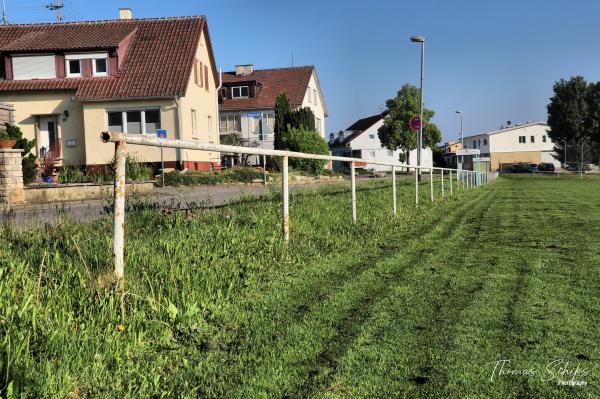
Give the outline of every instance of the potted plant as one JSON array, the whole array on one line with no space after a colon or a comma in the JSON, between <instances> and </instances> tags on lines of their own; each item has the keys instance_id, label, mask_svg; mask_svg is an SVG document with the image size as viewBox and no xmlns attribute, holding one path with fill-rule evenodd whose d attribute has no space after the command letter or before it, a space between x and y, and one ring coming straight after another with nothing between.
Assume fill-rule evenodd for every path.
<instances>
[{"instance_id":1,"label":"potted plant","mask_svg":"<svg viewBox=\"0 0 600 399\"><path fill-rule=\"evenodd\" d=\"M12 149L15 145L18 141L12 137L7 131L6 129L0 129L0 148L8 148Z\"/></svg>"}]
</instances>

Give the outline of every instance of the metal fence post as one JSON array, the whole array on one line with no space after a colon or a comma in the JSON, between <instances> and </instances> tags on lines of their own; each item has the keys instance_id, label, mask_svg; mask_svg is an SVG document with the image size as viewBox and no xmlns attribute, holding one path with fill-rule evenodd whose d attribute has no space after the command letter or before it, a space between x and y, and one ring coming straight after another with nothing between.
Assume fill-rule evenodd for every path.
<instances>
[{"instance_id":1,"label":"metal fence post","mask_svg":"<svg viewBox=\"0 0 600 399\"><path fill-rule=\"evenodd\" d=\"M289 197L288 174L288 156L284 156L282 160L282 210L282 227L285 241L289 241Z\"/></svg>"},{"instance_id":2,"label":"metal fence post","mask_svg":"<svg viewBox=\"0 0 600 399\"><path fill-rule=\"evenodd\" d=\"M393 215L396 215L397 213L396 183L396 167L392 165L392 197Z\"/></svg>"},{"instance_id":3,"label":"metal fence post","mask_svg":"<svg viewBox=\"0 0 600 399\"><path fill-rule=\"evenodd\" d=\"M352 222L355 223L357 218L356 215L356 188L355 167L355 163L353 160L351 163L351 186L352 208Z\"/></svg>"},{"instance_id":4,"label":"metal fence post","mask_svg":"<svg viewBox=\"0 0 600 399\"><path fill-rule=\"evenodd\" d=\"M444 187L444 169L441 169L441 196L443 197L445 196Z\"/></svg>"},{"instance_id":5,"label":"metal fence post","mask_svg":"<svg viewBox=\"0 0 600 399\"><path fill-rule=\"evenodd\" d=\"M453 183L452 170L450 170L449 180L450 186L450 195L454 194L453 193Z\"/></svg>"},{"instance_id":6,"label":"metal fence post","mask_svg":"<svg viewBox=\"0 0 600 399\"><path fill-rule=\"evenodd\" d=\"M119 279L124 278L124 235L125 213L125 197L126 181L125 177L126 167L126 142L118 140L115 144L115 169L114 192L113 239L113 252L114 270L115 276Z\"/></svg>"},{"instance_id":7,"label":"metal fence post","mask_svg":"<svg viewBox=\"0 0 600 399\"><path fill-rule=\"evenodd\" d=\"M415 203L416 207L418 207L419 199L419 187L418 174L418 170L419 169L415 168Z\"/></svg>"},{"instance_id":8,"label":"metal fence post","mask_svg":"<svg viewBox=\"0 0 600 399\"><path fill-rule=\"evenodd\" d=\"M433 168L430 168L430 188L430 201L433 202L434 202L433 185Z\"/></svg>"}]
</instances>

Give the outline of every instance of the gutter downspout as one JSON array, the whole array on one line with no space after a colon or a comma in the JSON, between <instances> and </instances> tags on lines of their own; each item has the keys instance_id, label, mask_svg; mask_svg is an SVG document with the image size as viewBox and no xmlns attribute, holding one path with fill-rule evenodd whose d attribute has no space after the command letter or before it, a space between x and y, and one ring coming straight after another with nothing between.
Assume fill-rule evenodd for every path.
<instances>
[{"instance_id":1,"label":"gutter downspout","mask_svg":"<svg viewBox=\"0 0 600 399\"><path fill-rule=\"evenodd\" d=\"M182 116L180 100L181 96L176 96L174 99L176 107L177 113L177 121L176 138L178 139L182 139L181 134L182 120ZM180 165L182 170L184 169L182 164L181 161L182 158L181 153L181 149L177 147L176 152L176 160L179 165Z\"/></svg>"},{"instance_id":2,"label":"gutter downspout","mask_svg":"<svg viewBox=\"0 0 600 399\"><path fill-rule=\"evenodd\" d=\"M222 86L222 69L223 68L219 67L219 83L215 93L216 99L216 113L215 124L216 140L212 141L209 137L209 141L214 142L217 144L220 144L220 130L219 132L220 124L220 115L218 97L219 99L219 93ZM220 153L217 153L216 158L220 168L221 162ZM210 154L209 155L209 161L210 159Z\"/></svg>"}]
</instances>

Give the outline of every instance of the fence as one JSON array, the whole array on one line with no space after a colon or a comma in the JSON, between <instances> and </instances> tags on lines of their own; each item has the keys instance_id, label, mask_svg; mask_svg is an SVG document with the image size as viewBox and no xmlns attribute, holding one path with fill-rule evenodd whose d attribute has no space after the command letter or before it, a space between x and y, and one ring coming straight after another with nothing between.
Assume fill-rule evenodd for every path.
<instances>
[{"instance_id":1,"label":"fence","mask_svg":"<svg viewBox=\"0 0 600 399\"><path fill-rule=\"evenodd\" d=\"M478 172L436 167L424 167L404 165L399 162L374 161L357 158L315 154L247 147L242 147L172 139L165 139L143 135L108 132L104 132L100 135L103 142L115 142L114 222L113 227L113 257L116 276L120 279L124 277L124 238L125 216L125 163L127 150L126 144L208 151L227 153L273 156L282 158L282 230L285 242L289 240L289 205L288 162L289 158L298 158L346 162L350 163L351 197L352 201L351 212L353 224L357 219L356 202L356 174L355 167L357 163L390 166L392 170L392 214L397 214L396 173L398 168L402 168L408 171L414 170L415 195L415 206L419 206L419 186L420 174L429 173L429 181L430 201L434 202L434 172L439 171L441 186L441 195L445 196L444 183L447 174L450 195L457 191L480 186L493 181L497 176L497 172Z\"/></svg>"}]
</instances>

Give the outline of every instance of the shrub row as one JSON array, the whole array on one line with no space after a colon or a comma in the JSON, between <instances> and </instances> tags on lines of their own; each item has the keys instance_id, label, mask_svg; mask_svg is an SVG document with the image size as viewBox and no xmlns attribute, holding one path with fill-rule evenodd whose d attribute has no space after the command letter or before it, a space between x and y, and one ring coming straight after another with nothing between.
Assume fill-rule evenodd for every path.
<instances>
[{"instance_id":1,"label":"shrub row","mask_svg":"<svg viewBox=\"0 0 600 399\"><path fill-rule=\"evenodd\" d=\"M263 172L259 170L249 167L237 167L235 168L227 169L219 173L217 173L210 171L188 171L184 173L177 171L175 171L165 174L165 184L173 186L188 185L211 185L231 183L252 183L254 180L263 178Z\"/></svg>"}]
</instances>

